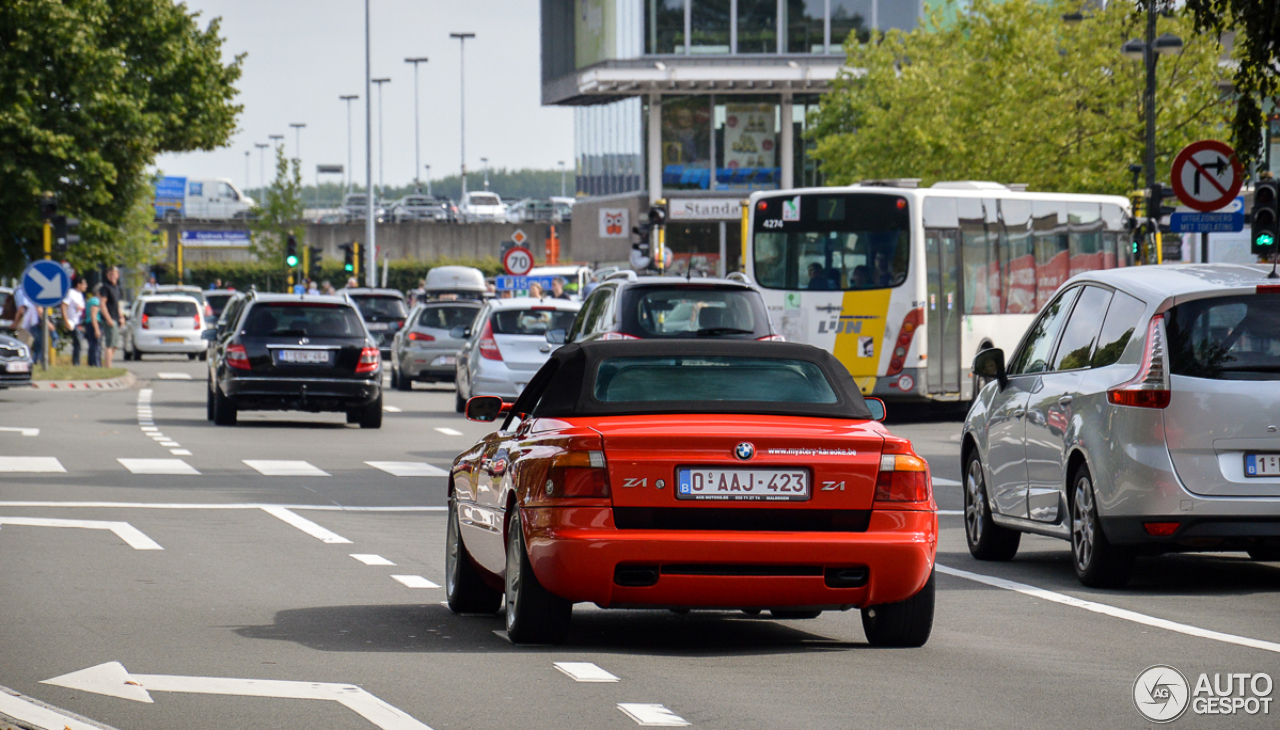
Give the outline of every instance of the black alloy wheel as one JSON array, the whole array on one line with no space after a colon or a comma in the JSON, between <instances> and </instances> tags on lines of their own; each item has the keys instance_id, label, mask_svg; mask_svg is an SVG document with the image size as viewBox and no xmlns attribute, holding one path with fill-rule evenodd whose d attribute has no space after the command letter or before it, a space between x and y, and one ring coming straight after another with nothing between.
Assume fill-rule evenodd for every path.
<instances>
[{"instance_id":1,"label":"black alloy wheel","mask_svg":"<svg viewBox=\"0 0 1280 730\"><path fill-rule=\"evenodd\" d=\"M976 447L969 455L965 463L964 500L964 512L966 540L971 555L978 560L1001 561L1011 561L1019 549L1021 533L998 525L992 520L989 502L985 487L985 473Z\"/></svg>"},{"instance_id":2,"label":"black alloy wheel","mask_svg":"<svg viewBox=\"0 0 1280 730\"><path fill-rule=\"evenodd\" d=\"M1134 554L1110 543L1099 523L1095 494L1090 473L1086 466L1080 465L1073 476L1071 521L1072 554L1074 567L1078 578L1085 586L1099 588L1121 588L1127 583L1134 565Z\"/></svg>"},{"instance_id":3,"label":"black alloy wheel","mask_svg":"<svg viewBox=\"0 0 1280 730\"><path fill-rule=\"evenodd\" d=\"M207 421L214 421L215 417L215 403L213 387L211 379L207 383L206 393L207 397Z\"/></svg>"},{"instance_id":4,"label":"black alloy wheel","mask_svg":"<svg viewBox=\"0 0 1280 730\"><path fill-rule=\"evenodd\" d=\"M383 402L382 395L379 394L375 401L366 407L360 412L359 419L359 424L362 429L380 429L382 424L383 416Z\"/></svg>"},{"instance_id":5,"label":"black alloy wheel","mask_svg":"<svg viewBox=\"0 0 1280 730\"><path fill-rule=\"evenodd\" d=\"M400 372L398 368L393 368L392 375L392 384L395 389L403 392L412 391L412 380L408 379Z\"/></svg>"},{"instance_id":6,"label":"black alloy wheel","mask_svg":"<svg viewBox=\"0 0 1280 730\"><path fill-rule=\"evenodd\" d=\"M924 645L930 637L933 623L935 603L935 575L932 571L923 588L913 596L900 602L861 608L862 625L869 643L876 647L919 647Z\"/></svg>"},{"instance_id":7,"label":"black alloy wheel","mask_svg":"<svg viewBox=\"0 0 1280 730\"><path fill-rule=\"evenodd\" d=\"M550 593L538 582L527 555L518 505L512 508L512 515L508 526L505 580L506 614L505 621L509 640L514 644L561 644L567 637L572 615L572 603Z\"/></svg>"},{"instance_id":8,"label":"black alloy wheel","mask_svg":"<svg viewBox=\"0 0 1280 730\"><path fill-rule=\"evenodd\" d=\"M214 421L216 425L223 426L232 426L236 425L238 416L238 410L233 400L225 395L220 388L215 383L214 406Z\"/></svg>"},{"instance_id":9,"label":"black alloy wheel","mask_svg":"<svg viewBox=\"0 0 1280 730\"><path fill-rule=\"evenodd\" d=\"M503 593L488 586L483 580L463 542L460 531L460 521L456 501L450 498L447 529L445 590L449 609L455 613L492 614L499 610L503 597Z\"/></svg>"}]
</instances>

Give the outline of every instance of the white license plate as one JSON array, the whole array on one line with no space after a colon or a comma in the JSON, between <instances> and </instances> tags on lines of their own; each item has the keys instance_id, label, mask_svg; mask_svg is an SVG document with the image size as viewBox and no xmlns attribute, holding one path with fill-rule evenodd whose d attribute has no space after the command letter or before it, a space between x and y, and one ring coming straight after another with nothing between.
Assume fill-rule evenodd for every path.
<instances>
[{"instance_id":1,"label":"white license plate","mask_svg":"<svg viewBox=\"0 0 1280 730\"><path fill-rule=\"evenodd\" d=\"M19 373L30 372L31 367L30 363L24 362L11 362L6 364L6 371L12 373Z\"/></svg>"},{"instance_id":2,"label":"white license plate","mask_svg":"<svg viewBox=\"0 0 1280 730\"><path fill-rule=\"evenodd\" d=\"M1273 477L1280 476L1280 454L1245 454L1245 477Z\"/></svg>"},{"instance_id":3,"label":"white license plate","mask_svg":"<svg viewBox=\"0 0 1280 730\"><path fill-rule=\"evenodd\" d=\"M322 350L281 350L277 352L277 357L280 362L304 364L329 364L329 352Z\"/></svg>"},{"instance_id":4,"label":"white license plate","mask_svg":"<svg viewBox=\"0 0 1280 730\"><path fill-rule=\"evenodd\" d=\"M389 324L387 323L370 322L365 324L369 331L384 331L389 328Z\"/></svg>"},{"instance_id":5,"label":"white license plate","mask_svg":"<svg viewBox=\"0 0 1280 730\"><path fill-rule=\"evenodd\" d=\"M810 472L804 468L764 469L729 469L713 467L697 466L678 468L676 499L687 500L732 501L805 501L810 497Z\"/></svg>"},{"instance_id":6,"label":"white license plate","mask_svg":"<svg viewBox=\"0 0 1280 730\"><path fill-rule=\"evenodd\" d=\"M431 364L435 366L456 365L456 357L451 355L443 355L435 358Z\"/></svg>"}]
</instances>

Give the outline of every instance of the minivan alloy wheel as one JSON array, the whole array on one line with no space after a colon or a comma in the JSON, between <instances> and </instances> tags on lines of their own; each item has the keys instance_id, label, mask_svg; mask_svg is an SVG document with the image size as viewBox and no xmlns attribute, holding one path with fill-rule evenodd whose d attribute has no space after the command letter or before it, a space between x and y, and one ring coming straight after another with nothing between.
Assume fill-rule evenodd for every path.
<instances>
[{"instance_id":1,"label":"minivan alloy wheel","mask_svg":"<svg viewBox=\"0 0 1280 730\"><path fill-rule=\"evenodd\" d=\"M1101 588L1120 588L1127 583L1134 564L1134 554L1130 549L1111 544L1098 518L1097 500L1090 472L1087 467L1081 465L1073 476L1071 515L1071 535L1073 566L1079 580L1086 586Z\"/></svg>"},{"instance_id":2,"label":"minivan alloy wheel","mask_svg":"<svg viewBox=\"0 0 1280 730\"><path fill-rule=\"evenodd\" d=\"M1088 569L1093 557L1096 531L1096 524L1094 520L1093 497L1091 486L1086 476L1082 476L1076 481L1073 503L1072 535L1073 555L1077 569L1081 571Z\"/></svg>"},{"instance_id":3,"label":"minivan alloy wheel","mask_svg":"<svg viewBox=\"0 0 1280 730\"><path fill-rule=\"evenodd\" d=\"M983 480L981 462L974 458L969 463L967 472L965 476L965 501L964 510L966 530L971 543L975 544L981 541L983 529L983 517L982 513L983 499L982 488Z\"/></svg>"}]
</instances>

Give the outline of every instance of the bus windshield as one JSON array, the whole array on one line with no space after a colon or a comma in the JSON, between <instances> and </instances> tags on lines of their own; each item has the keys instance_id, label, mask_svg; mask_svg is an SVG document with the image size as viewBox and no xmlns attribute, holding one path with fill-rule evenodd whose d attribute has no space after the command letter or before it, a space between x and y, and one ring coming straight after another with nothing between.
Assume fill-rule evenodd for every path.
<instances>
[{"instance_id":1,"label":"bus windshield","mask_svg":"<svg viewBox=\"0 0 1280 730\"><path fill-rule=\"evenodd\" d=\"M760 286L773 289L838 291L895 287L906 281L910 246L909 208L907 199L899 195L867 193L838 193L834 194L803 194L788 198L767 198L756 202L753 250L755 277Z\"/></svg>"}]
</instances>

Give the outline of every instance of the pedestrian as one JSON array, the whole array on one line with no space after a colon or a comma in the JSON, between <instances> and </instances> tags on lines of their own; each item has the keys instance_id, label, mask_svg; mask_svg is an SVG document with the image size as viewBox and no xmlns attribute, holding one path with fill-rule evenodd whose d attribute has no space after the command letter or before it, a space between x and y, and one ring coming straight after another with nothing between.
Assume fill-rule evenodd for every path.
<instances>
[{"instance_id":1,"label":"pedestrian","mask_svg":"<svg viewBox=\"0 0 1280 730\"><path fill-rule=\"evenodd\" d=\"M552 280L552 298L568 300L570 297L565 288L566 281L563 277L557 276Z\"/></svg>"},{"instance_id":2,"label":"pedestrian","mask_svg":"<svg viewBox=\"0 0 1280 730\"><path fill-rule=\"evenodd\" d=\"M118 267L113 266L108 269L106 276L107 281L100 288L101 310L100 314L101 318L100 329L103 367L112 368L115 350L119 345L119 330L122 319L120 305L120 291L118 285L120 275Z\"/></svg>"},{"instance_id":3,"label":"pedestrian","mask_svg":"<svg viewBox=\"0 0 1280 730\"><path fill-rule=\"evenodd\" d=\"M87 283L83 276L78 275L73 278L72 288L68 292L60 306L63 319L70 333L72 345L72 366L80 366L81 352L85 339L84 318L86 303L84 293L87 288Z\"/></svg>"},{"instance_id":4,"label":"pedestrian","mask_svg":"<svg viewBox=\"0 0 1280 730\"><path fill-rule=\"evenodd\" d=\"M30 347L33 353L33 362L38 363L43 362L43 340L40 329L41 312L39 307L35 306L22 287L14 291L17 299L17 308L14 321L16 337Z\"/></svg>"},{"instance_id":5,"label":"pedestrian","mask_svg":"<svg viewBox=\"0 0 1280 730\"><path fill-rule=\"evenodd\" d=\"M541 284L535 281L529 284L528 295L530 297L542 299L544 296L544 292Z\"/></svg>"},{"instance_id":6,"label":"pedestrian","mask_svg":"<svg viewBox=\"0 0 1280 730\"><path fill-rule=\"evenodd\" d=\"M321 288L322 294L327 295L332 295L336 294L336 292L330 281L327 280L322 283Z\"/></svg>"},{"instance_id":7,"label":"pedestrian","mask_svg":"<svg viewBox=\"0 0 1280 730\"><path fill-rule=\"evenodd\" d=\"M147 281L142 288L145 291L154 291L158 290L158 283L155 274L153 273L149 275L149 276Z\"/></svg>"},{"instance_id":8,"label":"pedestrian","mask_svg":"<svg viewBox=\"0 0 1280 730\"><path fill-rule=\"evenodd\" d=\"M357 279L354 277L350 277L347 282L345 288L358 288L359 285Z\"/></svg>"},{"instance_id":9,"label":"pedestrian","mask_svg":"<svg viewBox=\"0 0 1280 730\"><path fill-rule=\"evenodd\" d=\"M102 365L100 344L102 339L101 324L101 312L102 308L100 294L102 285L98 284L86 299L85 321L83 325L83 329L87 345L87 365L91 367L98 367Z\"/></svg>"}]
</instances>

